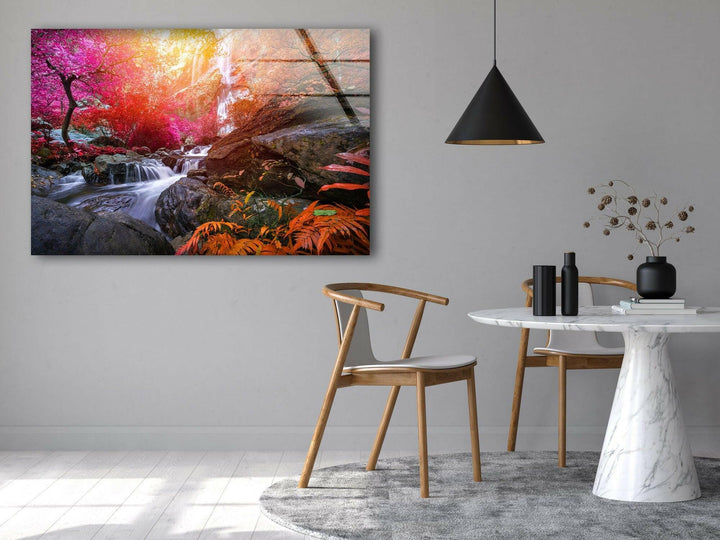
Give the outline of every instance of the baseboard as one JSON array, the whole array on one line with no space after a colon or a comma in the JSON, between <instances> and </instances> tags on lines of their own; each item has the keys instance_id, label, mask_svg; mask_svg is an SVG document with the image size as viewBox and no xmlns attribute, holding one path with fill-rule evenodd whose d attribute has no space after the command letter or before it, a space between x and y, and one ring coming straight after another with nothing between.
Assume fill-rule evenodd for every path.
<instances>
[{"instance_id":1,"label":"baseboard","mask_svg":"<svg viewBox=\"0 0 720 540\"><path fill-rule=\"evenodd\" d=\"M313 430L313 426L131 426L0 426L0 450L110 450L114 449L141 450L225 450L229 449L301 451L307 449ZM327 428L321 448L328 450L351 450L371 447L377 427L371 426L331 426ZM464 426L428 426L428 444L432 452L466 451L469 447L468 428ZM557 427L528 427L520 426L516 450L553 450L557 443ZM720 426L690 426L688 432L694 455L720 455ZM600 426L568 426L568 450L601 450L605 428ZM417 432L415 426L390 426L384 448L392 450L414 452L417 446ZM480 426L481 450L486 451L500 451L506 448L507 426Z\"/></svg>"}]
</instances>

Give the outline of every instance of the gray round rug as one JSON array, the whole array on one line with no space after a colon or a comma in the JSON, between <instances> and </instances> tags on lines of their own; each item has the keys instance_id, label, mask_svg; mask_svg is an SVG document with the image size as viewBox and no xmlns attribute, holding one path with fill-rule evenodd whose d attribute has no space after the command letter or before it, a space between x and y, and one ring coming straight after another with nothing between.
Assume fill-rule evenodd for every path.
<instances>
[{"instance_id":1,"label":"gray round rug","mask_svg":"<svg viewBox=\"0 0 720 540\"><path fill-rule=\"evenodd\" d=\"M260 501L264 514L277 523L295 531L320 538L405 539L435 538L464 539L492 538L655 539L720 539L720 459L694 458L703 495L699 500L677 503L630 503L607 500L591 495L599 454L592 452L568 452L568 468L558 468L555 452L482 453L483 482L473 483L470 453L437 455L429 457L430 499L420 499L417 456L379 461L377 471L367 472L361 462L314 470L308 489L297 489L297 477L273 484L263 494Z\"/></svg>"}]
</instances>

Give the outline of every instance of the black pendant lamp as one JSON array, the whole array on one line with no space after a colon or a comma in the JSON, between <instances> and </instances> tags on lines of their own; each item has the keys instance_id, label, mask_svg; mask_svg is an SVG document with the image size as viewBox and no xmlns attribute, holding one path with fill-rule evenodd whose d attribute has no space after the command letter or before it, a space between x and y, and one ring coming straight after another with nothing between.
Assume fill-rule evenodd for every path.
<instances>
[{"instance_id":1,"label":"black pendant lamp","mask_svg":"<svg viewBox=\"0 0 720 540\"><path fill-rule=\"evenodd\" d=\"M493 66L486 78L459 120L445 142L449 144L478 145L509 145L536 144L545 142L525 111L496 65L496 0L494 0L494 43Z\"/></svg>"}]
</instances>

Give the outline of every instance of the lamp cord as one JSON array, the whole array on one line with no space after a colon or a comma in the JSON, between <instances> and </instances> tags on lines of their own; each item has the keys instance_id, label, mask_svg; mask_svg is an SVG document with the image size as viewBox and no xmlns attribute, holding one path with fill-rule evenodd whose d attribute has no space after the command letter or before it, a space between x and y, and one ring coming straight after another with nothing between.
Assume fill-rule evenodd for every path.
<instances>
[{"instance_id":1,"label":"lamp cord","mask_svg":"<svg viewBox=\"0 0 720 540\"><path fill-rule=\"evenodd\" d=\"M496 41L497 43L496 34L496 22L497 18L496 13L497 9L496 8L496 4L497 0L493 0L494 4L493 5L494 22L493 29L494 44L493 53L493 64L495 67L496 63L496 47L497 49Z\"/></svg>"}]
</instances>

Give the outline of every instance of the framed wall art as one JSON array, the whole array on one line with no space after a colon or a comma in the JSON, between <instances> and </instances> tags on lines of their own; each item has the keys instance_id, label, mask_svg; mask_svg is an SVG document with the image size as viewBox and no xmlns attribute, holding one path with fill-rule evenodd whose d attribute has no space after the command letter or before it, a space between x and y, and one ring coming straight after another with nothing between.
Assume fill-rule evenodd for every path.
<instances>
[{"instance_id":1,"label":"framed wall art","mask_svg":"<svg viewBox=\"0 0 720 540\"><path fill-rule=\"evenodd\" d=\"M181 29L159 30L107 29L35 29L31 31L31 209L32 253L39 255L366 255L370 249L370 46L368 29Z\"/></svg>"}]
</instances>

